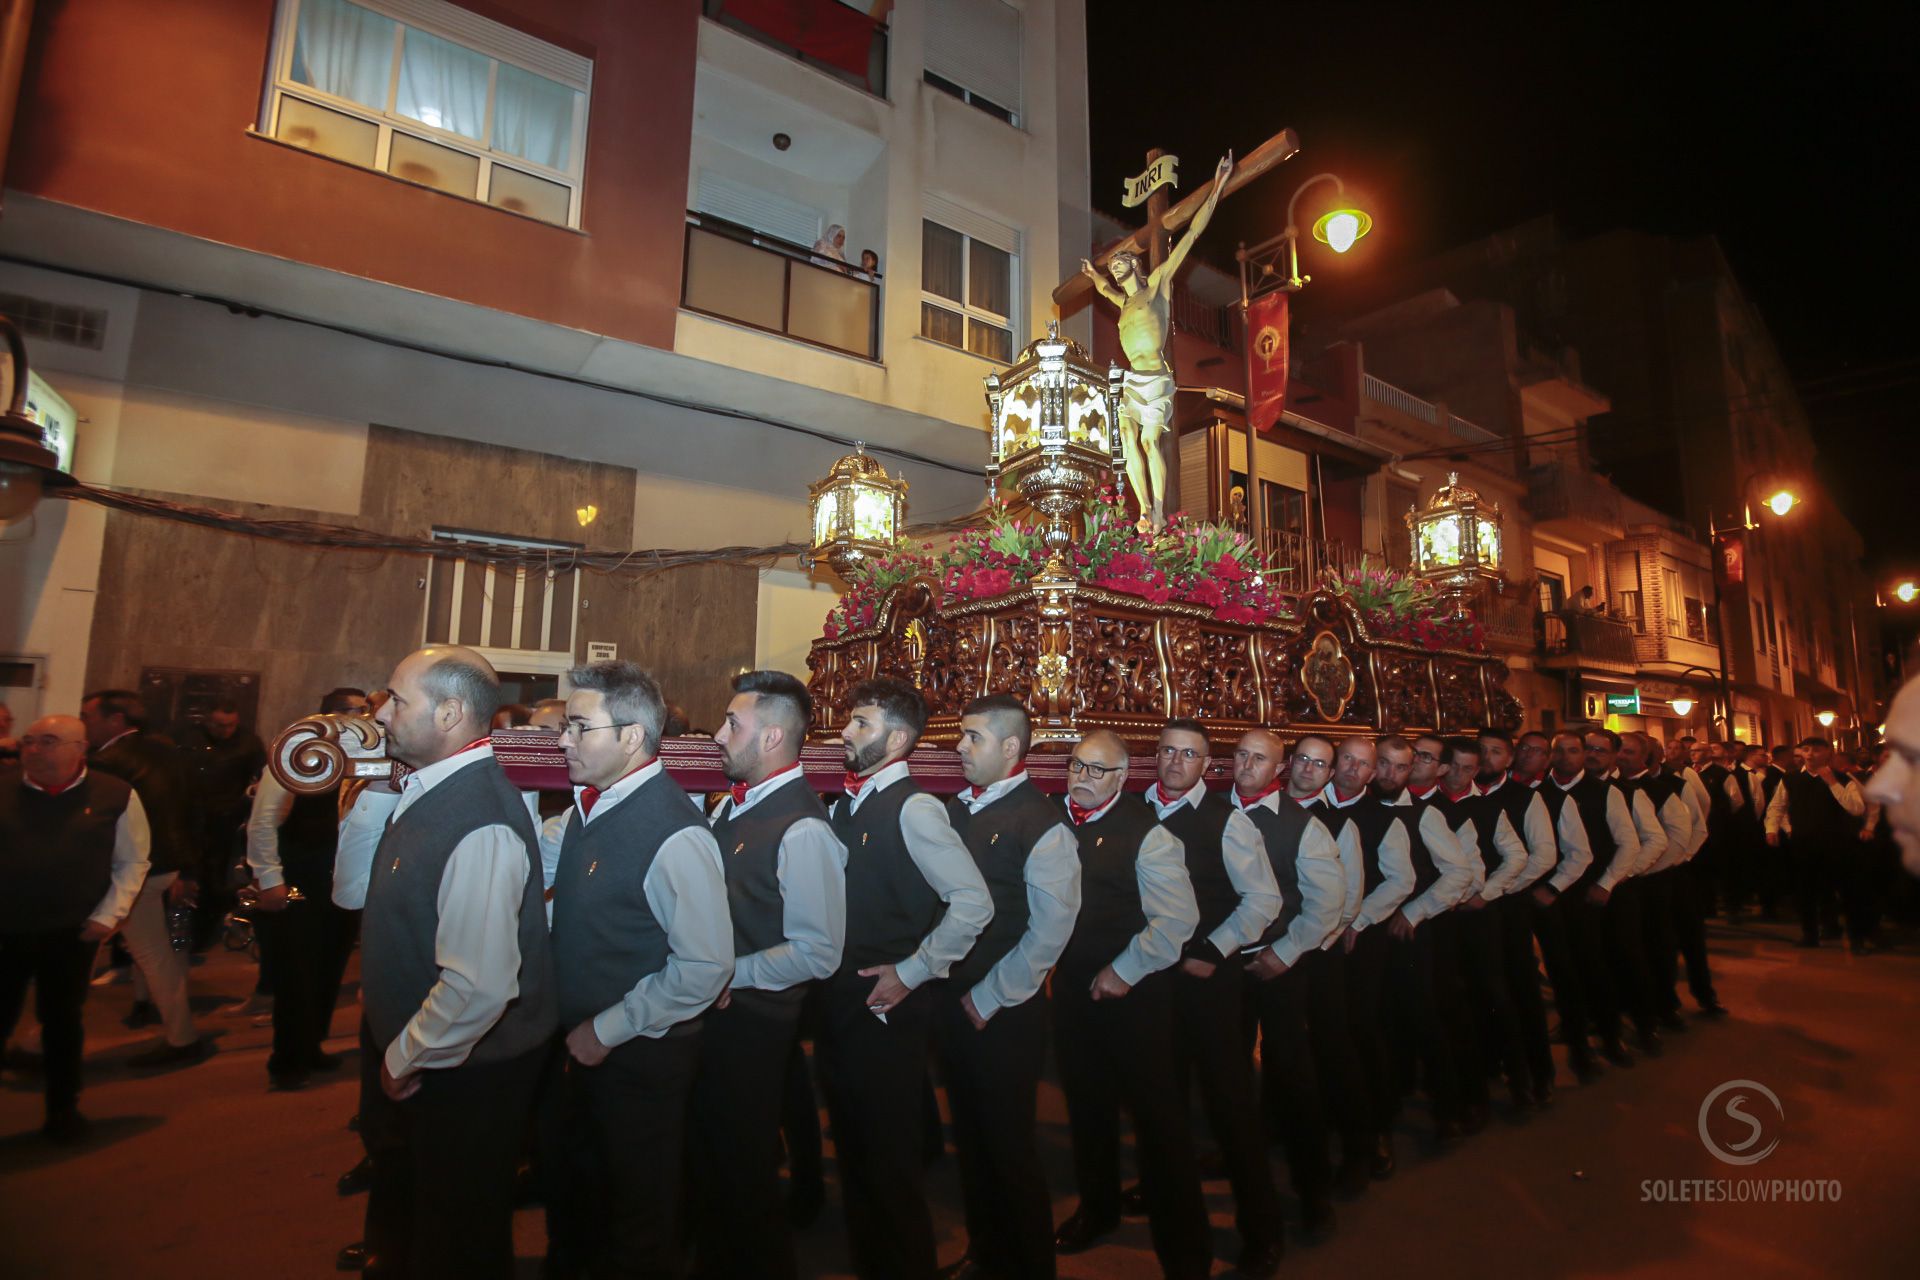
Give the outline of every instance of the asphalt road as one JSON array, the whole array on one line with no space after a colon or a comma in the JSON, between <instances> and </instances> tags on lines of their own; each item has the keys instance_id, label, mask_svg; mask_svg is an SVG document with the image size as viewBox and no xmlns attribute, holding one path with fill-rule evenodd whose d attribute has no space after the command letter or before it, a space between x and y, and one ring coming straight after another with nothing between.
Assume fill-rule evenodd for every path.
<instances>
[{"instance_id":1,"label":"asphalt road","mask_svg":"<svg viewBox=\"0 0 1920 1280\"><path fill-rule=\"evenodd\" d=\"M1909 1098L1920 1079L1920 944L1858 959L1833 946L1812 953L1792 948L1787 925L1713 929L1713 960L1732 1019L1669 1037L1668 1053L1580 1088L1564 1073L1556 1106L1522 1125L1501 1120L1443 1157L1424 1154L1411 1118L1400 1139L1401 1172L1357 1201L1340 1205L1338 1233L1318 1246L1292 1245L1282 1274L1593 1276L1911 1276L1919 1274L1920 1111ZM193 971L197 1007L220 1052L194 1068L142 1076L124 1064L150 1037L120 1026L131 997L125 985L97 987L89 1004L86 1110L96 1129L86 1146L66 1150L43 1142L38 1077L9 1068L0 1084L0 1275L20 1280L96 1277L327 1276L338 1246L359 1236L363 1199L337 1197L333 1181L361 1155L346 1121L356 1107L352 1060L339 1080L290 1094L266 1091L267 1029L216 1011L252 985L245 960L221 953ZM1144 1223L1128 1223L1109 1245L1061 1262L1062 1277L1155 1277ZM1728 1080L1751 1081L1778 1097L1779 1116L1760 1090L1744 1085L1721 1096L1709 1117L1709 1134L1728 1147L1752 1134L1724 1109L1736 1092L1765 1131L1747 1153L1778 1143L1758 1164L1731 1166L1709 1153L1699 1132L1703 1100ZM803 1275L846 1275L837 1200L831 1187L826 1214L800 1238ZM1042 1100L1043 1142L1062 1218L1074 1207L1062 1100L1050 1084ZM954 1163L949 1155L930 1174L943 1262L964 1250ZM544 1239L539 1212L524 1210L515 1222L522 1277L534 1277ZM1222 1180L1207 1184L1220 1258L1235 1255L1231 1199ZM333 1049L354 1049L351 987L336 1016ZM1775 1202L1698 1198L1753 1195L1756 1185Z\"/></svg>"}]
</instances>

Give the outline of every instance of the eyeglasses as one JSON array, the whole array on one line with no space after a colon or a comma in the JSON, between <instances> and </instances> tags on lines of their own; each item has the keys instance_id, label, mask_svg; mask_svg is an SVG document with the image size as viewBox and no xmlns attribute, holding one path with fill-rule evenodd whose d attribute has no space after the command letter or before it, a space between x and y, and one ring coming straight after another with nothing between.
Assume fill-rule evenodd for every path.
<instances>
[{"instance_id":1,"label":"eyeglasses","mask_svg":"<svg viewBox=\"0 0 1920 1280\"><path fill-rule=\"evenodd\" d=\"M1332 765L1332 760L1321 760L1310 757L1295 755L1294 760L1295 767L1303 767L1314 770L1330 769Z\"/></svg>"},{"instance_id":2,"label":"eyeglasses","mask_svg":"<svg viewBox=\"0 0 1920 1280\"><path fill-rule=\"evenodd\" d=\"M1178 759L1191 762L1202 757L1203 752L1189 747L1185 748L1176 747L1171 745L1164 745L1159 748L1159 755L1164 758L1173 759Z\"/></svg>"},{"instance_id":3,"label":"eyeglasses","mask_svg":"<svg viewBox=\"0 0 1920 1280\"><path fill-rule=\"evenodd\" d=\"M1085 775L1096 781L1101 780L1110 773L1119 771L1126 766L1108 766L1081 760L1077 758L1070 758L1067 764L1068 773L1076 775Z\"/></svg>"},{"instance_id":4,"label":"eyeglasses","mask_svg":"<svg viewBox=\"0 0 1920 1280\"><path fill-rule=\"evenodd\" d=\"M1436 753L1417 751L1413 754L1416 760L1437 761L1439 757Z\"/></svg>"},{"instance_id":5,"label":"eyeglasses","mask_svg":"<svg viewBox=\"0 0 1920 1280\"><path fill-rule=\"evenodd\" d=\"M560 729L561 737L571 736L577 738L587 733L604 729L619 729L632 726L639 722L613 722L602 725L584 726L570 720Z\"/></svg>"}]
</instances>

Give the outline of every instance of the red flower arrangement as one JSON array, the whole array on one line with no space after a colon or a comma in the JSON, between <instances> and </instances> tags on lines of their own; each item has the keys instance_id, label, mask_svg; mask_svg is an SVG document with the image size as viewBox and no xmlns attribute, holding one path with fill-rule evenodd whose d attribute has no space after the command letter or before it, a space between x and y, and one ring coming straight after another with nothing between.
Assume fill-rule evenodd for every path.
<instances>
[{"instance_id":1,"label":"red flower arrangement","mask_svg":"<svg viewBox=\"0 0 1920 1280\"><path fill-rule=\"evenodd\" d=\"M1463 618L1439 611L1437 594L1431 585L1403 571L1369 562L1342 575L1342 588L1359 611L1370 632L1379 638L1411 644L1433 652L1443 649L1487 650L1485 631L1478 618L1470 614Z\"/></svg>"}]
</instances>

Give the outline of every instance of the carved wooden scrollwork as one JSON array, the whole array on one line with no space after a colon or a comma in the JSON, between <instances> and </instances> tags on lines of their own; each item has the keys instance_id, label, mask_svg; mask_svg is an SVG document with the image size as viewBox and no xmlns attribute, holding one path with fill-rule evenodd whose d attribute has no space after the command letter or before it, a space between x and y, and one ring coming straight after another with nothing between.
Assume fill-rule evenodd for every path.
<instances>
[{"instance_id":1,"label":"carved wooden scrollwork","mask_svg":"<svg viewBox=\"0 0 1920 1280\"><path fill-rule=\"evenodd\" d=\"M1261 715L1253 657L1254 638L1242 633L1208 630L1200 633L1200 662L1204 677L1199 707L1195 713L1204 718L1258 721Z\"/></svg>"},{"instance_id":2,"label":"carved wooden scrollwork","mask_svg":"<svg viewBox=\"0 0 1920 1280\"><path fill-rule=\"evenodd\" d=\"M1153 620L1099 616L1083 605L1077 609L1073 620L1071 677L1076 688L1078 710L1100 713L1153 714L1165 712L1164 688Z\"/></svg>"}]
</instances>

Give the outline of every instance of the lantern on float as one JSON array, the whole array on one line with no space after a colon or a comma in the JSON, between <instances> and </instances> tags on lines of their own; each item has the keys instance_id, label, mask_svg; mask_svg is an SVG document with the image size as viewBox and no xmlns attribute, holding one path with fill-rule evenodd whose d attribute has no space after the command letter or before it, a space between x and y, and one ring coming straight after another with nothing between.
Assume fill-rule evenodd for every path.
<instances>
[{"instance_id":1,"label":"lantern on float","mask_svg":"<svg viewBox=\"0 0 1920 1280\"><path fill-rule=\"evenodd\" d=\"M838 460L824 479L808 486L813 541L808 555L813 562L826 562L843 577L861 561L892 552L905 522L907 481L889 477L881 463L864 452L864 443L856 443L856 452Z\"/></svg>"},{"instance_id":2,"label":"lantern on float","mask_svg":"<svg viewBox=\"0 0 1920 1280\"><path fill-rule=\"evenodd\" d=\"M1411 507L1405 517L1411 536L1413 574L1438 588L1443 598L1453 598L1457 612L1465 613L1464 602L1480 585L1498 583L1504 566L1500 505L1485 501L1477 492L1460 483L1457 473L1449 472L1446 484L1436 491L1424 509Z\"/></svg>"},{"instance_id":3,"label":"lantern on float","mask_svg":"<svg viewBox=\"0 0 1920 1280\"><path fill-rule=\"evenodd\" d=\"M1116 365L1101 371L1083 346L1059 335L1058 321L1049 321L1047 336L1028 345L1007 370L987 375L985 382L990 415L988 486L997 499L1003 477L1029 505L1046 517L1048 548L1059 551L1073 541L1075 522L1088 499L1123 466L1124 453L1117 426L1122 372Z\"/></svg>"}]
</instances>

